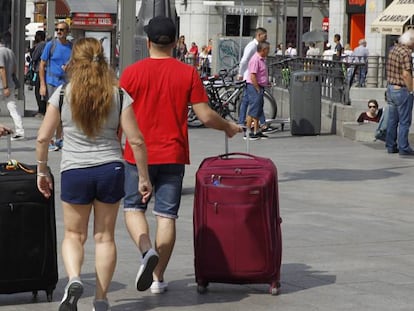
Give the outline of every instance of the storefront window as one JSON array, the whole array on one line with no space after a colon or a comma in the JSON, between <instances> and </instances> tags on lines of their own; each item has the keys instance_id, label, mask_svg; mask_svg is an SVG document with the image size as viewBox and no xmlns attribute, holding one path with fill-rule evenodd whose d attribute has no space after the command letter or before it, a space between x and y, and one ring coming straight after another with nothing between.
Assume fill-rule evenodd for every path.
<instances>
[{"instance_id":1,"label":"storefront window","mask_svg":"<svg viewBox=\"0 0 414 311\"><path fill-rule=\"evenodd\" d=\"M240 34L240 15L226 15L226 36L239 36ZM250 36L252 35L250 29L251 22L252 16L243 16L243 25L242 36Z\"/></svg>"}]
</instances>

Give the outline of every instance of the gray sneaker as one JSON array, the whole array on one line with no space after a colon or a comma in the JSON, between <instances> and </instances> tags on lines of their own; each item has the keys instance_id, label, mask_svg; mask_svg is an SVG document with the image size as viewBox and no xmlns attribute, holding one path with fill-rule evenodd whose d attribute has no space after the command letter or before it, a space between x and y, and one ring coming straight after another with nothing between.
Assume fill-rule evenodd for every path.
<instances>
[{"instance_id":1,"label":"gray sneaker","mask_svg":"<svg viewBox=\"0 0 414 311\"><path fill-rule=\"evenodd\" d=\"M77 279L71 281L66 285L64 295L59 307L59 311L70 311L77 310L77 303L79 299L83 293L83 285L81 281Z\"/></svg>"},{"instance_id":2,"label":"gray sneaker","mask_svg":"<svg viewBox=\"0 0 414 311\"><path fill-rule=\"evenodd\" d=\"M104 300L94 300L93 304L93 308L92 311L110 311L111 309L109 304L107 300L106 299Z\"/></svg>"},{"instance_id":3,"label":"gray sneaker","mask_svg":"<svg viewBox=\"0 0 414 311\"><path fill-rule=\"evenodd\" d=\"M152 284L153 280L153 276L152 274L155 268L158 263L159 257L157 253L154 249L150 248L147 252L143 258L142 257L142 262L139 270L137 274L135 283L138 291L144 291L148 289Z\"/></svg>"}]
</instances>

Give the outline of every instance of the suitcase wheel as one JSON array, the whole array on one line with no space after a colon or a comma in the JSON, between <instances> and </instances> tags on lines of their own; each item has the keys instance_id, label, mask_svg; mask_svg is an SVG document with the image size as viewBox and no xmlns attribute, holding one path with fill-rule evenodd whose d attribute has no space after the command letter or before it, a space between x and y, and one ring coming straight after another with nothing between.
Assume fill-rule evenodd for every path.
<instances>
[{"instance_id":1,"label":"suitcase wheel","mask_svg":"<svg viewBox=\"0 0 414 311\"><path fill-rule=\"evenodd\" d=\"M39 291L36 290L32 291L32 300L35 301L36 301L38 296L38 292Z\"/></svg>"},{"instance_id":2,"label":"suitcase wheel","mask_svg":"<svg viewBox=\"0 0 414 311\"><path fill-rule=\"evenodd\" d=\"M276 281L272 282L270 287L269 288L269 293L272 295L278 295L279 293L279 288L281 287L280 282Z\"/></svg>"},{"instance_id":3,"label":"suitcase wheel","mask_svg":"<svg viewBox=\"0 0 414 311\"><path fill-rule=\"evenodd\" d=\"M47 301L50 302L54 301L53 300L53 289L48 289L50 290L46 290Z\"/></svg>"},{"instance_id":4,"label":"suitcase wheel","mask_svg":"<svg viewBox=\"0 0 414 311\"><path fill-rule=\"evenodd\" d=\"M206 284L198 284L197 287L197 292L200 294L204 294L208 291L207 290L208 283Z\"/></svg>"}]
</instances>

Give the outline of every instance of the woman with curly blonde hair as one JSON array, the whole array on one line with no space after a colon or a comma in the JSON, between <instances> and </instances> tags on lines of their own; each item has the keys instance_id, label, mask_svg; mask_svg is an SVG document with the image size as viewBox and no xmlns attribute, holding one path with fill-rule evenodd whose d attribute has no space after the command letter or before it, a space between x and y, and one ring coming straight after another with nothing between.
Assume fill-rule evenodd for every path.
<instances>
[{"instance_id":1,"label":"woman with curly blonde hair","mask_svg":"<svg viewBox=\"0 0 414 311\"><path fill-rule=\"evenodd\" d=\"M109 310L109 304L107 300L107 290L112 279L116 263L116 247L114 237L115 225L120 201L124 195L124 164L118 132L120 127L133 147L140 179L138 189L143 196L143 201L147 201L152 190L148 173L146 148L143 137L134 117L131 97L123 90L119 90L115 76L105 59L101 43L93 38L81 38L74 44L71 58L67 68L69 83L64 87L60 86L50 98L46 114L38 133L36 151L38 165L37 182L40 191L46 198L52 195L52 181L47 166L48 144L57 126L61 121L66 138L62 151L61 170L61 194L64 222L64 237L62 245L62 254L65 267L69 280L59 310L76 310L78 300L83 292L83 285L80 278L89 219L92 209L94 210L94 223L96 290L93 311ZM60 106L61 89L64 93L63 101Z\"/></svg>"}]
</instances>

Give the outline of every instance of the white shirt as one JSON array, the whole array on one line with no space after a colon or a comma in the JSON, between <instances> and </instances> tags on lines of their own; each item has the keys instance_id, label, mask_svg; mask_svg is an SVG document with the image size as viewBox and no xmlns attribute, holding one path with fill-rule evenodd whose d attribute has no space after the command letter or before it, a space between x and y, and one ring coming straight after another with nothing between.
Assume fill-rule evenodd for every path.
<instances>
[{"instance_id":1,"label":"white shirt","mask_svg":"<svg viewBox=\"0 0 414 311\"><path fill-rule=\"evenodd\" d=\"M255 38L247 44L244 49L242 59L240 60L239 71L239 76L243 76L243 80L246 80L248 76L248 65L249 61L253 55L257 52L257 47L259 42Z\"/></svg>"}]
</instances>

